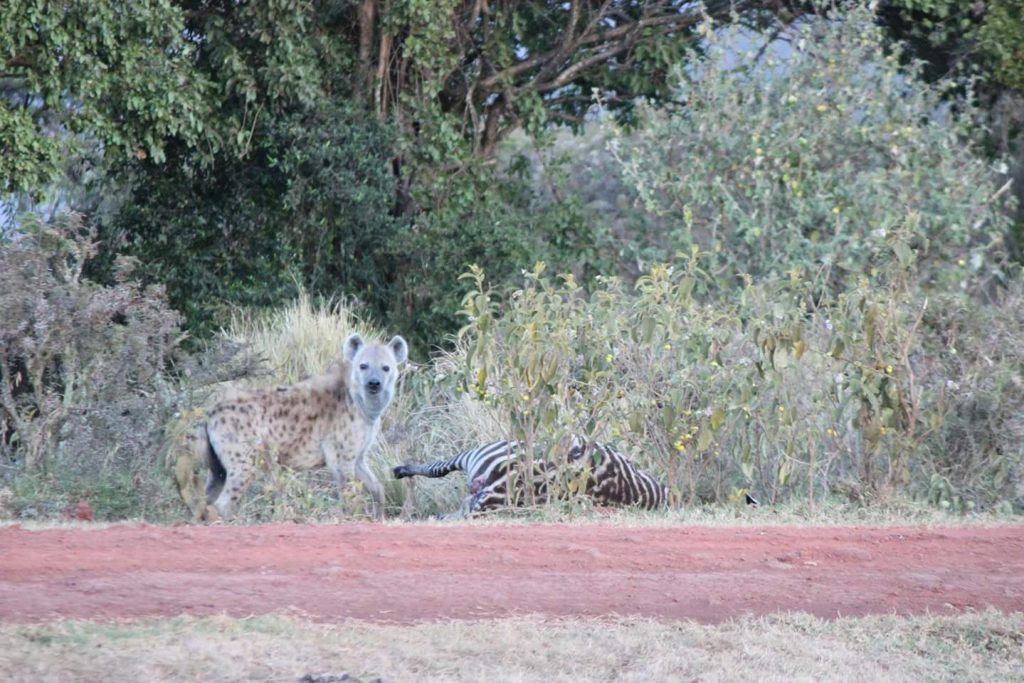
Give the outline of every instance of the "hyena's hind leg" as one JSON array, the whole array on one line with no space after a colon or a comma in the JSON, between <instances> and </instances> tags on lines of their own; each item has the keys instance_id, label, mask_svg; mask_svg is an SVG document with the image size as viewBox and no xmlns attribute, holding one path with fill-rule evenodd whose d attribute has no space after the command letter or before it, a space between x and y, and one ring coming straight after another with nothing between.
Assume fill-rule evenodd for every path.
<instances>
[{"instance_id":1,"label":"hyena's hind leg","mask_svg":"<svg viewBox=\"0 0 1024 683\"><path fill-rule=\"evenodd\" d=\"M205 429L200 425L194 425L184 435L183 448L173 448L176 455L174 462L174 476L176 485L183 502L193 515L193 521L200 521L206 505L202 482L201 470L209 467Z\"/></svg>"},{"instance_id":2,"label":"hyena's hind leg","mask_svg":"<svg viewBox=\"0 0 1024 683\"><path fill-rule=\"evenodd\" d=\"M241 444L233 443L215 443L211 440L212 463L216 460L216 465L211 464L207 485L207 499L221 519L227 521L232 516L235 505L245 492L252 477L255 465L251 449Z\"/></svg>"},{"instance_id":3,"label":"hyena's hind leg","mask_svg":"<svg viewBox=\"0 0 1024 683\"><path fill-rule=\"evenodd\" d=\"M210 444L206 432L205 423L202 427L202 439L200 443L203 448L202 458L209 467L205 487L205 495L207 504L213 504L224 488L227 476L227 471L220 459Z\"/></svg>"},{"instance_id":4,"label":"hyena's hind leg","mask_svg":"<svg viewBox=\"0 0 1024 683\"><path fill-rule=\"evenodd\" d=\"M223 486L218 496L213 502L213 506L220 518L226 521L233 515L234 507L245 492L250 481L252 472L250 468L242 466L228 469Z\"/></svg>"},{"instance_id":5,"label":"hyena's hind leg","mask_svg":"<svg viewBox=\"0 0 1024 683\"><path fill-rule=\"evenodd\" d=\"M216 514L210 506L217 499L224 487L227 475L227 471L218 455L215 451L210 441L207 423L201 422L195 426L189 438L193 461L206 466L207 470L204 495L200 496L197 490L193 500L189 504L197 521L206 518L209 522L216 518ZM176 473L181 489L183 473ZM182 488L183 498L185 493ZM183 462L179 460L179 466Z\"/></svg>"}]
</instances>

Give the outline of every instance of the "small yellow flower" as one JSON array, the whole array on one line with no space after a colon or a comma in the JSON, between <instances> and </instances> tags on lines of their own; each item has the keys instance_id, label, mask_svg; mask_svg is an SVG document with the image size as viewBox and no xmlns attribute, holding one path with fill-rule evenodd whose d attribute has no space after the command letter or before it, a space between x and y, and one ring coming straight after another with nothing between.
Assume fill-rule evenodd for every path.
<instances>
[{"instance_id":1,"label":"small yellow flower","mask_svg":"<svg viewBox=\"0 0 1024 683\"><path fill-rule=\"evenodd\" d=\"M755 154L760 156L761 155L763 154L763 149L759 147L755 149Z\"/></svg>"},{"instance_id":2,"label":"small yellow flower","mask_svg":"<svg viewBox=\"0 0 1024 683\"><path fill-rule=\"evenodd\" d=\"M832 208L832 213L838 215L840 212L842 207L836 206Z\"/></svg>"},{"instance_id":3,"label":"small yellow flower","mask_svg":"<svg viewBox=\"0 0 1024 683\"><path fill-rule=\"evenodd\" d=\"M607 354L606 357L606 362L611 363L612 363L614 359L612 354Z\"/></svg>"},{"instance_id":4,"label":"small yellow flower","mask_svg":"<svg viewBox=\"0 0 1024 683\"><path fill-rule=\"evenodd\" d=\"M674 445L674 448L679 452L683 452L685 449L685 445L681 440L677 440Z\"/></svg>"},{"instance_id":5,"label":"small yellow flower","mask_svg":"<svg viewBox=\"0 0 1024 683\"><path fill-rule=\"evenodd\" d=\"M819 112L824 112L828 110L828 105L824 104L818 104L815 109Z\"/></svg>"},{"instance_id":6,"label":"small yellow flower","mask_svg":"<svg viewBox=\"0 0 1024 683\"><path fill-rule=\"evenodd\" d=\"M663 348L667 351L671 350L672 348L671 344L670 343L666 343Z\"/></svg>"},{"instance_id":7,"label":"small yellow flower","mask_svg":"<svg viewBox=\"0 0 1024 683\"><path fill-rule=\"evenodd\" d=\"M962 267L966 265L966 263L965 259L961 258L959 260L958 258L957 264Z\"/></svg>"}]
</instances>

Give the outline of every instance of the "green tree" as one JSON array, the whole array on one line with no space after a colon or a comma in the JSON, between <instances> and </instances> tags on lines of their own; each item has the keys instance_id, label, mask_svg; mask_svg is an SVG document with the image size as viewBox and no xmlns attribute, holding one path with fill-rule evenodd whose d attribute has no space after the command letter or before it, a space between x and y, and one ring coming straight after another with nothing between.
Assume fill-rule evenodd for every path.
<instances>
[{"instance_id":1,"label":"green tree","mask_svg":"<svg viewBox=\"0 0 1024 683\"><path fill-rule=\"evenodd\" d=\"M371 302L371 311L415 326L434 338L454 325L454 275L479 258L487 258L492 279L503 282L542 254L556 261L573 256L553 249L569 234L586 234L579 212L569 203L544 205L526 184L510 183L494 172L493 155L499 142L517 128L536 136L550 123L580 125L596 93L620 118L631 119L636 97L664 97L669 69L701 42L710 18L729 22L736 12L756 19L763 3L724 0L698 5L664 0L483 3L451 0L230 2L223 0L154 0L129 7L115 2L59 4L20 0L3 11L3 56L15 82L1 119L7 190L36 189L57 174L67 145L89 142L116 168L102 195L127 198L119 215L100 231L106 245L141 256L149 277L167 282L172 302L186 309L193 329L212 323L217 302L272 303L289 293L295 280L317 293L354 295Z\"/></svg>"},{"instance_id":2,"label":"green tree","mask_svg":"<svg viewBox=\"0 0 1024 683\"><path fill-rule=\"evenodd\" d=\"M271 303L288 294L296 280L315 293L348 295L362 300L382 319L419 331L419 341L436 341L455 325L457 275L471 262L485 261L495 281L506 281L540 256L567 259L570 255L549 253L566 235L586 232L572 203L543 203L526 182L496 175L492 159L497 143L518 127L537 135L549 121L580 124L596 89L611 108L628 118L634 97L664 95L667 71L699 37L705 15L693 7L667 2L512 3L491 8L475 2L406 2L245 3L179 2L194 69L215 88L217 106L201 146L179 138L168 142L167 162L129 160L118 175L136 188L110 237L121 239L151 267L151 275L168 283L170 295L196 321L212 322L216 302ZM727 20L731 11L757 3L710 3L708 12Z\"/></svg>"},{"instance_id":3,"label":"green tree","mask_svg":"<svg viewBox=\"0 0 1024 683\"><path fill-rule=\"evenodd\" d=\"M194 51L182 32L182 8L169 0L142 0L130 3L84 1L8 0L0 11L0 192L37 192L60 175L63 159L83 143L101 145L110 156L163 159L166 140L174 137L195 145L203 132L213 97L213 85L193 68Z\"/></svg>"},{"instance_id":4,"label":"green tree","mask_svg":"<svg viewBox=\"0 0 1024 683\"><path fill-rule=\"evenodd\" d=\"M194 331L202 333L215 329L223 320L223 305L270 306L294 296L298 285L323 296L352 295L368 304L369 310L380 314L391 295L388 249L400 224L393 214L393 179L387 168L392 140L387 128L351 109L325 105L278 115L254 141L245 159L220 154L213 162L193 168L184 163L148 164L123 180L133 187L119 214L103 229L103 236L147 263L146 280L166 284L172 305L185 313Z\"/></svg>"},{"instance_id":5,"label":"green tree","mask_svg":"<svg viewBox=\"0 0 1024 683\"><path fill-rule=\"evenodd\" d=\"M889 0L880 6L880 19L892 36L906 44L914 57L924 60L928 68L926 75L933 79L972 72L995 87L1024 90L1024 5L1018 0L991 0L987 2L960 2L956 0Z\"/></svg>"}]
</instances>

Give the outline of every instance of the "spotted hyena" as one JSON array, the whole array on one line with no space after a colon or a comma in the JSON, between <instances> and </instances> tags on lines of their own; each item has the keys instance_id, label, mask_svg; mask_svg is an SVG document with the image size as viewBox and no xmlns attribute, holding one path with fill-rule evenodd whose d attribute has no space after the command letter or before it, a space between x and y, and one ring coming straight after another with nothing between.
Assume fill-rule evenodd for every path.
<instances>
[{"instance_id":1,"label":"spotted hyena","mask_svg":"<svg viewBox=\"0 0 1024 683\"><path fill-rule=\"evenodd\" d=\"M300 471L326 466L335 476L340 496L346 481L356 476L373 497L375 517L383 519L384 488L367 465L366 457L378 434L381 416L392 399L399 365L407 359L407 342L399 335L386 344L367 343L357 334L351 334L344 343L344 361L333 364L326 374L291 385L265 390L242 392L218 403L209 413L205 422L197 426L195 436L196 455L209 466L206 488L206 501L222 519L228 519L251 479L261 454L270 453L282 464ZM215 512L208 509L208 517L212 518Z\"/></svg>"}]
</instances>

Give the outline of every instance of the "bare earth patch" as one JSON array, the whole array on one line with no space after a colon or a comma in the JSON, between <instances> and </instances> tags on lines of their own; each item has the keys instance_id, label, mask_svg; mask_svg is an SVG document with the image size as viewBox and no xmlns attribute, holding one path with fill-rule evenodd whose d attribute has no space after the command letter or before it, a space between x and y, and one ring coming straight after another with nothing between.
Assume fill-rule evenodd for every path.
<instances>
[{"instance_id":1,"label":"bare earth patch","mask_svg":"<svg viewBox=\"0 0 1024 683\"><path fill-rule=\"evenodd\" d=\"M0 620L21 624L65 618L98 620L186 615L261 615L287 610L325 623L355 619L406 624L428 620L487 619L533 614L562 618L626 615L717 624L732 618L798 611L825 618L877 614L943 614L991 607L1004 612L1024 611L1024 526L933 528L786 528L631 527L598 525L394 524L305 525L277 524L261 526L162 527L140 526L32 531L15 526L0 529Z\"/></svg>"}]
</instances>

